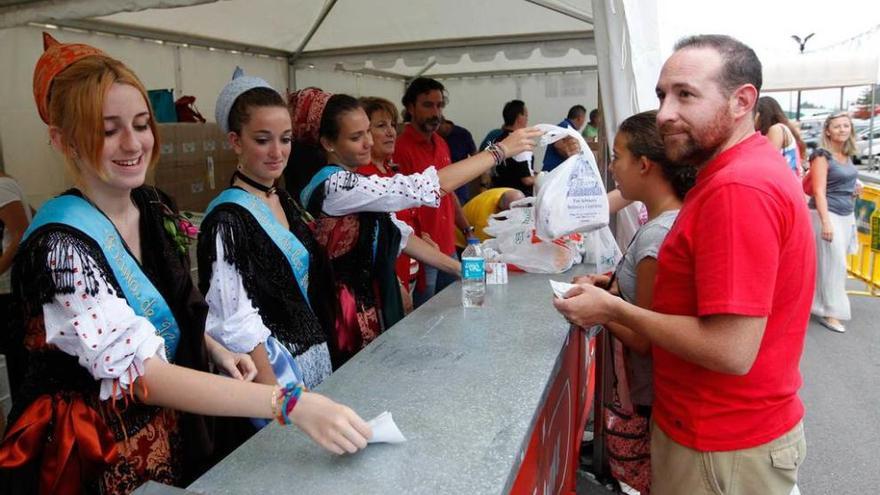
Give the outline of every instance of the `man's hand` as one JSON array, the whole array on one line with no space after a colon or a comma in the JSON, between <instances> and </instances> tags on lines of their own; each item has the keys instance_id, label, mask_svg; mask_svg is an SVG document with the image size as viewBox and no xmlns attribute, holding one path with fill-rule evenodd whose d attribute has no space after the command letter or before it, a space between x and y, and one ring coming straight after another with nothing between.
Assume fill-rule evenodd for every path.
<instances>
[{"instance_id":1,"label":"man's hand","mask_svg":"<svg viewBox=\"0 0 880 495\"><path fill-rule=\"evenodd\" d=\"M553 143L553 145L563 158L568 158L580 152L580 146L577 140L573 136L568 136Z\"/></svg>"},{"instance_id":2,"label":"man's hand","mask_svg":"<svg viewBox=\"0 0 880 495\"><path fill-rule=\"evenodd\" d=\"M553 302L555 308L571 323L580 327L587 328L593 325L606 323L612 319L613 311L613 306L616 302L617 298L600 288L587 284L581 284L569 290L562 299L556 298Z\"/></svg>"},{"instance_id":3,"label":"man's hand","mask_svg":"<svg viewBox=\"0 0 880 495\"><path fill-rule=\"evenodd\" d=\"M602 288L607 288L608 284L610 281L610 277L606 275L596 274L590 274L586 275L582 275L574 277L572 281L573 284L584 284L591 285Z\"/></svg>"}]
</instances>

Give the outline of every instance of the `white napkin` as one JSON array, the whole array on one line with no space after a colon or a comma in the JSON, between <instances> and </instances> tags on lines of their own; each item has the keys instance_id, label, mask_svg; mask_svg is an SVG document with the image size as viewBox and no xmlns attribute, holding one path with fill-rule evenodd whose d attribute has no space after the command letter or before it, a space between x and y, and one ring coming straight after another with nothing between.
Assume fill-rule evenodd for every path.
<instances>
[{"instance_id":1,"label":"white napkin","mask_svg":"<svg viewBox=\"0 0 880 495\"><path fill-rule=\"evenodd\" d=\"M564 296L571 288L575 287L576 284L567 283L558 281L550 280L550 284L556 298L564 298Z\"/></svg>"},{"instance_id":2,"label":"white napkin","mask_svg":"<svg viewBox=\"0 0 880 495\"><path fill-rule=\"evenodd\" d=\"M395 423L390 412L386 411L369 421L368 422L374 434L368 443L391 443L393 444L407 441Z\"/></svg>"}]
</instances>

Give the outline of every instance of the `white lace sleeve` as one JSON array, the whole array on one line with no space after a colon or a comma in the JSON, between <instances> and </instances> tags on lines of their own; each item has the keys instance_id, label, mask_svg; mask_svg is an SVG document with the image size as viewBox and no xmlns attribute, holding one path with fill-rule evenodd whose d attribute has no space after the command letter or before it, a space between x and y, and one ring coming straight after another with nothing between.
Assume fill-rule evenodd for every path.
<instances>
[{"instance_id":1,"label":"white lace sleeve","mask_svg":"<svg viewBox=\"0 0 880 495\"><path fill-rule=\"evenodd\" d=\"M390 214L393 224L399 229L401 236L398 257L407 245L410 237L414 233L414 229L404 221L398 219L395 213Z\"/></svg>"},{"instance_id":2,"label":"white lace sleeve","mask_svg":"<svg viewBox=\"0 0 880 495\"><path fill-rule=\"evenodd\" d=\"M323 204L323 211L330 216L341 216L358 212L393 212L421 206L439 207L441 192L436 170L433 166L420 173L406 175L398 174L391 177L363 176L347 171L340 171L330 176L324 183L325 198Z\"/></svg>"},{"instance_id":3,"label":"white lace sleeve","mask_svg":"<svg viewBox=\"0 0 880 495\"><path fill-rule=\"evenodd\" d=\"M93 296L85 290L86 285L82 265L95 266L94 260L69 248L57 251L58 256L67 256L73 263L74 294L57 294L52 301L43 305L43 311L47 343L55 345L59 350L78 358L80 364L88 370L96 380L101 380L100 399L107 400L113 396L120 397L144 371L144 360L157 356L166 362L164 339L157 334L154 326L146 318L136 315L122 294L111 294L103 277L97 276L97 293ZM58 260L49 259L49 266L54 266Z\"/></svg>"},{"instance_id":4,"label":"white lace sleeve","mask_svg":"<svg viewBox=\"0 0 880 495\"><path fill-rule=\"evenodd\" d=\"M241 276L234 266L224 260L224 250L220 233L215 240L216 250L216 260L213 264L211 282L206 298L209 308L206 324L206 333L229 350L236 353L249 353L258 345L265 342L272 333L265 326L258 312L245 290Z\"/></svg>"}]
</instances>

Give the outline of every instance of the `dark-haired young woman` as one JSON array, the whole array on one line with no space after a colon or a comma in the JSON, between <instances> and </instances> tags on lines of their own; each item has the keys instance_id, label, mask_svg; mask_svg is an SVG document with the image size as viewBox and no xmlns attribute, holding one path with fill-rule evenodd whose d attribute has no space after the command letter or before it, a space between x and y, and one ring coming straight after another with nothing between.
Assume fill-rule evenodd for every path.
<instances>
[{"instance_id":1,"label":"dark-haired young woman","mask_svg":"<svg viewBox=\"0 0 880 495\"><path fill-rule=\"evenodd\" d=\"M758 99L757 112L755 119L755 126L757 130L767 137L774 146L779 150L792 170L799 177L803 176L802 160L806 155L806 147L802 140L798 131L784 113L776 100L771 97L765 96Z\"/></svg>"},{"instance_id":2,"label":"dark-haired young woman","mask_svg":"<svg viewBox=\"0 0 880 495\"><path fill-rule=\"evenodd\" d=\"M209 305L206 332L231 351L250 354L258 368L256 382L271 384L302 383L310 389L318 385L332 372L326 329L332 328L334 304L329 266L323 250L314 240L312 219L286 191L274 186L286 166L292 140L290 118L283 97L260 78L247 76L239 70L219 95L216 107L217 123L227 135L239 161L231 186L211 202L203 222L198 245L199 283Z\"/></svg>"},{"instance_id":3,"label":"dark-haired young woman","mask_svg":"<svg viewBox=\"0 0 880 495\"><path fill-rule=\"evenodd\" d=\"M498 145L440 171L430 167L424 173L386 177L358 175L354 170L371 162L372 138L369 119L358 100L348 95L331 95L316 88L309 88L290 94L289 101L294 128L294 139L302 144L319 148L326 158L301 193L301 202L318 221L317 240L326 249L334 270L339 307L331 343L336 366L346 361L385 330L403 317L400 289L395 272L395 261L402 250L418 260L458 275L459 263L443 255L413 233L410 227L396 218L392 212L422 206L438 207L442 196L484 172L507 157L532 148L541 131L530 129L518 130ZM297 164L298 169L308 170L311 164Z\"/></svg>"}]
</instances>

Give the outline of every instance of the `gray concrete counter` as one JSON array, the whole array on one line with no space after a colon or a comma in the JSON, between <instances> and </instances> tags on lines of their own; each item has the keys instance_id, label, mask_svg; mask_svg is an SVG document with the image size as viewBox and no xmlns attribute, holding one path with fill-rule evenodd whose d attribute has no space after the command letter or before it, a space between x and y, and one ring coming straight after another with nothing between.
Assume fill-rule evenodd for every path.
<instances>
[{"instance_id":1,"label":"gray concrete counter","mask_svg":"<svg viewBox=\"0 0 880 495\"><path fill-rule=\"evenodd\" d=\"M511 274L508 285L488 286L485 307L465 310L460 303L460 283L452 285L388 331L331 376L316 390L355 409L366 421L387 409L409 441L399 445L373 444L356 455L336 456L324 451L295 428L272 423L189 487L193 491L214 494L279 493L323 494L328 493L422 493L491 494L506 493L511 487L546 394L560 367L560 354L569 336L569 324L554 310L548 279L567 280L584 268L580 267L562 275Z\"/></svg>"}]
</instances>

